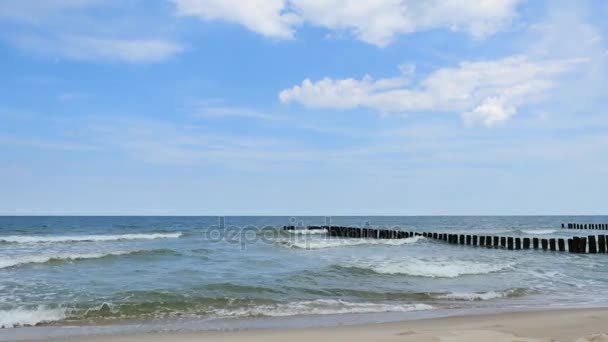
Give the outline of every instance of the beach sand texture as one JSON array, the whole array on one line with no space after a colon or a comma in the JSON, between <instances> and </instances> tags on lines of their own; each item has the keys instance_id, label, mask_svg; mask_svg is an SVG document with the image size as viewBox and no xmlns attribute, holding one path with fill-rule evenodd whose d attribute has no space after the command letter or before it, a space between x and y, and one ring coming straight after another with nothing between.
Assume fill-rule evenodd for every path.
<instances>
[{"instance_id":1,"label":"beach sand texture","mask_svg":"<svg viewBox=\"0 0 608 342\"><path fill-rule=\"evenodd\" d=\"M180 342L206 341L211 342L238 342L242 341L267 342L356 341L448 342L461 342L480 341L505 342L567 341L569 342L608 341L608 309L583 309L581 310L566 310L497 314L478 316L467 316L355 326L284 330L255 330L228 332L157 333L126 335L75 337L67 340L74 342L99 342L114 341L137 342L159 342L163 341Z\"/></svg>"}]
</instances>

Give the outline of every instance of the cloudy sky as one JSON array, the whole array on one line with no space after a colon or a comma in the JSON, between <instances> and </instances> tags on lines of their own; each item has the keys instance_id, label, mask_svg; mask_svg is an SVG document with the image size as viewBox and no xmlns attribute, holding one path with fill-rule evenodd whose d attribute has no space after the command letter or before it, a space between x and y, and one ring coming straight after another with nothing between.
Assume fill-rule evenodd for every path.
<instances>
[{"instance_id":1,"label":"cloudy sky","mask_svg":"<svg viewBox=\"0 0 608 342\"><path fill-rule=\"evenodd\" d=\"M606 214L608 193L608 5L607 1L477 0L149 0L0 0L0 214L324 215Z\"/></svg>"}]
</instances>

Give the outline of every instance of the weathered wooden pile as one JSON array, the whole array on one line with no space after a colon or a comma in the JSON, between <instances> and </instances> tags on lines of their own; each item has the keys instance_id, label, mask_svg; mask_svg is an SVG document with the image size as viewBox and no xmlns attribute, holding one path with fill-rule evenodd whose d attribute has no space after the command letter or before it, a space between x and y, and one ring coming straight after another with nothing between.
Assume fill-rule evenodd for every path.
<instances>
[{"instance_id":1,"label":"weathered wooden pile","mask_svg":"<svg viewBox=\"0 0 608 342\"><path fill-rule=\"evenodd\" d=\"M562 228L570 229L583 230L608 230L608 224L590 223L583 224L579 223L562 223Z\"/></svg>"},{"instance_id":2,"label":"weathered wooden pile","mask_svg":"<svg viewBox=\"0 0 608 342\"><path fill-rule=\"evenodd\" d=\"M600 253L605 255L608 251L608 238L604 235L591 235L586 237L558 238L542 238L514 237L490 235L456 234L432 232L418 232L395 230L338 226L310 226L306 229L313 230L327 230L328 235L334 237L357 238L384 239L402 239L419 236L451 244L487 248L498 248L510 250L537 250L561 252L568 252L578 254L595 254ZM293 226L284 226L283 230L294 230L298 228Z\"/></svg>"}]
</instances>

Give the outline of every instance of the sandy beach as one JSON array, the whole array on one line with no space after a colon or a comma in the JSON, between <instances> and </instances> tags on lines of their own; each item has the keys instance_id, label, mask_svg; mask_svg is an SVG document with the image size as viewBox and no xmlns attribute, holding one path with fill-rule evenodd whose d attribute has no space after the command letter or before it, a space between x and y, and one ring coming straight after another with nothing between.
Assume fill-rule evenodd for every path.
<instances>
[{"instance_id":1,"label":"sandy beach","mask_svg":"<svg viewBox=\"0 0 608 342\"><path fill-rule=\"evenodd\" d=\"M137 342L149 341L156 342L166 341L179 342L202 341L232 342L245 341L289 341L293 342L306 341L377 341L455 342L478 341L507 342L559 341L567 342L608 341L608 309L563 310L497 314L477 316L466 316L368 325L302 329L253 330L229 332L158 333L144 334L77 337L66 339L73 342L86 342L124 341Z\"/></svg>"}]
</instances>

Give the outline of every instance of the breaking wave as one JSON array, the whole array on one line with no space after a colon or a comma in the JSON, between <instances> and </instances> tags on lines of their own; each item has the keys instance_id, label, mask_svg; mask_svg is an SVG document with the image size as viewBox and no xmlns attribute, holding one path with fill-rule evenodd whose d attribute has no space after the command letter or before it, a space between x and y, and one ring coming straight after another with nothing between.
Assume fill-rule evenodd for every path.
<instances>
[{"instance_id":1,"label":"breaking wave","mask_svg":"<svg viewBox=\"0 0 608 342\"><path fill-rule=\"evenodd\" d=\"M342 247L349 247L363 245L378 245L397 246L415 243L426 238L420 236L403 239L362 239L340 238L315 239L297 240L292 240L286 239L278 241L280 244L290 248L309 249L318 249Z\"/></svg>"},{"instance_id":2,"label":"breaking wave","mask_svg":"<svg viewBox=\"0 0 608 342\"><path fill-rule=\"evenodd\" d=\"M419 277L440 278L455 278L460 276L486 274L502 271L510 268L514 265L507 263L499 263L493 264L474 261L427 259L420 259L411 257L403 260L397 260L374 258L349 262L347 267L358 269L366 270L381 274L399 274ZM345 267L343 264L339 267Z\"/></svg>"},{"instance_id":3,"label":"breaking wave","mask_svg":"<svg viewBox=\"0 0 608 342\"><path fill-rule=\"evenodd\" d=\"M55 243L78 242L101 242L127 240L150 240L159 239L180 238L183 234L180 232L176 233L168 233L130 234L108 235L86 235L64 236L4 236L0 237L0 242L9 243Z\"/></svg>"},{"instance_id":4,"label":"breaking wave","mask_svg":"<svg viewBox=\"0 0 608 342\"><path fill-rule=\"evenodd\" d=\"M90 253L86 253L43 255L28 255L14 256L0 257L0 269L8 268L28 264L42 264L54 262L59 262L74 261L90 259L97 259L125 255L136 255L143 254L147 255L156 253L163 254L176 254L171 250L162 249L158 250L149 250L123 251Z\"/></svg>"},{"instance_id":5,"label":"breaking wave","mask_svg":"<svg viewBox=\"0 0 608 342\"><path fill-rule=\"evenodd\" d=\"M41 305L40 307L34 309L20 308L9 310L0 310L0 328L10 328L28 326L34 326L43 323L47 323L64 319L66 316L65 310L61 309L50 309Z\"/></svg>"}]
</instances>

